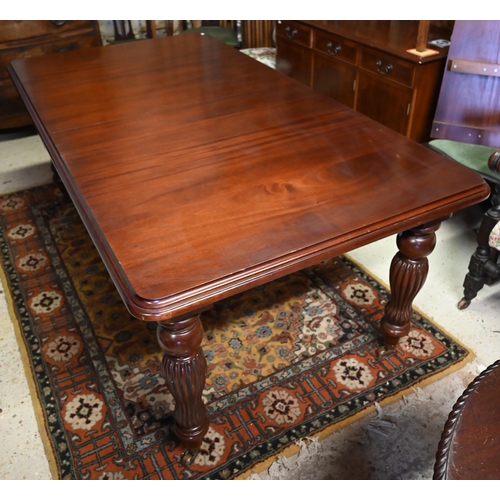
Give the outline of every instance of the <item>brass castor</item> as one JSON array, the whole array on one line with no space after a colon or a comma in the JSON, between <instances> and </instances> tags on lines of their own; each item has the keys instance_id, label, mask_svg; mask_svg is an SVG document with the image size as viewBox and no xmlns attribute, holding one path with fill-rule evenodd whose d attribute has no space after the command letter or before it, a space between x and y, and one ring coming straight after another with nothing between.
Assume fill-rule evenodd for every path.
<instances>
[{"instance_id":1,"label":"brass castor","mask_svg":"<svg viewBox=\"0 0 500 500\"><path fill-rule=\"evenodd\" d=\"M377 353L378 357L383 357L388 355L392 352L394 351L394 346L380 345L377 349Z\"/></svg>"},{"instance_id":2,"label":"brass castor","mask_svg":"<svg viewBox=\"0 0 500 500\"><path fill-rule=\"evenodd\" d=\"M181 459L181 463L184 467L188 467L192 465L199 451L199 448L195 449L186 449L183 454Z\"/></svg>"}]
</instances>

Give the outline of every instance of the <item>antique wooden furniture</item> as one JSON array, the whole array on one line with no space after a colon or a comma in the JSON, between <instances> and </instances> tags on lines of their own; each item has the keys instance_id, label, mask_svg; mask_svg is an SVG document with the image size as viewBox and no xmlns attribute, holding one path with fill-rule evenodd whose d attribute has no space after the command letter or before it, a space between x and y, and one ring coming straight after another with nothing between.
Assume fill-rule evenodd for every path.
<instances>
[{"instance_id":1,"label":"antique wooden furniture","mask_svg":"<svg viewBox=\"0 0 500 500\"><path fill-rule=\"evenodd\" d=\"M274 47L275 44L273 38L275 21L267 20L246 20L242 21L216 21L223 24L228 39L232 40L234 46L246 48ZM182 28L183 21L174 21L170 20L162 21L146 20L146 38L154 38L158 36L158 30L161 29L161 34L164 30L166 36L170 36L182 32L188 32ZM195 28L201 28L202 21L191 21L196 24ZM122 29L119 31L132 31L132 27L126 27L128 29ZM120 24L120 21L115 22Z\"/></svg>"},{"instance_id":2,"label":"antique wooden furniture","mask_svg":"<svg viewBox=\"0 0 500 500\"><path fill-rule=\"evenodd\" d=\"M118 42L122 42L126 41L135 40L135 34L130 20L113 20L114 36L114 41L118 43Z\"/></svg>"},{"instance_id":3,"label":"antique wooden furniture","mask_svg":"<svg viewBox=\"0 0 500 500\"><path fill-rule=\"evenodd\" d=\"M243 43L242 48L275 47L275 27L276 21L272 20L243 20L242 32L243 38Z\"/></svg>"},{"instance_id":4,"label":"antique wooden furniture","mask_svg":"<svg viewBox=\"0 0 500 500\"><path fill-rule=\"evenodd\" d=\"M490 189L480 176L405 137L271 69L211 37L195 35L154 38L137 43L115 45L12 62L9 71L28 108L58 172L132 316L158 323L157 338L164 353L163 376L175 400L176 435L188 449L184 459L188 464L209 426L201 395L205 380L205 363L200 313L215 302L397 232L399 250L390 269L392 294L381 324L381 341L390 348L409 332L413 299L427 278L427 257L433 250L437 228L451 213L487 197Z\"/></svg>"},{"instance_id":5,"label":"antique wooden furniture","mask_svg":"<svg viewBox=\"0 0 500 500\"><path fill-rule=\"evenodd\" d=\"M500 279L500 267L498 263L498 250L488 245L489 235L492 229L500 219L499 153L494 152L496 148L500 148L500 56L498 49L500 42L500 21L456 21L431 134L434 139L461 143L463 149L469 147L472 156L475 150L479 149L479 154L489 146L493 152L489 160L484 162L484 166L477 168L474 162L463 163L470 167L474 168L494 186L495 195L491 197L491 207L483 218L477 238L478 246L470 261L469 268L464 281L464 296L458 304L459 309L465 309L485 284L491 285ZM432 141L430 145L436 145L436 141Z\"/></svg>"},{"instance_id":6,"label":"antique wooden furniture","mask_svg":"<svg viewBox=\"0 0 500 500\"><path fill-rule=\"evenodd\" d=\"M48 53L68 51L83 47L101 45L101 39L97 21L0 21L0 129L14 128L31 124L31 119L24 105L7 72L7 65L12 59L36 56Z\"/></svg>"},{"instance_id":7,"label":"antique wooden furniture","mask_svg":"<svg viewBox=\"0 0 500 500\"><path fill-rule=\"evenodd\" d=\"M157 35L157 22L154 20L146 20L146 34L147 38L155 38ZM163 21L165 29L165 36L173 36L174 32L174 20L166 20Z\"/></svg>"},{"instance_id":8,"label":"antique wooden furniture","mask_svg":"<svg viewBox=\"0 0 500 500\"><path fill-rule=\"evenodd\" d=\"M428 140L437 100L447 52L446 48L433 47L438 53L426 57L407 52L408 49L415 49L419 38L419 21L277 21L277 69L377 121L419 142ZM429 29L429 40L449 38L450 28L437 26L431 22Z\"/></svg>"},{"instance_id":9,"label":"antique wooden furniture","mask_svg":"<svg viewBox=\"0 0 500 500\"><path fill-rule=\"evenodd\" d=\"M436 457L433 480L483 480L500 479L500 361L497 361L481 373L468 387L457 401L450 413L444 428Z\"/></svg>"},{"instance_id":10,"label":"antique wooden furniture","mask_svg":"<svg viewBox=\"0 0 500 500\"><path fill-rule=\"evenodd\" d=\"M457 306L462 310L467 308L478 293L485 285L495 285L500 279L499 244L496 240L492 245L491 240L494 236L494 230L500 221L500 150L482 145L476 145L448 140L436 139L429 142L429 147L479 173L487 180L492 187L492 194L490 198L490 207L483 215L477 235L477 248L471 257L468 270L463 283L464 291L463 296Z\"/></svg>"}]
</instances>

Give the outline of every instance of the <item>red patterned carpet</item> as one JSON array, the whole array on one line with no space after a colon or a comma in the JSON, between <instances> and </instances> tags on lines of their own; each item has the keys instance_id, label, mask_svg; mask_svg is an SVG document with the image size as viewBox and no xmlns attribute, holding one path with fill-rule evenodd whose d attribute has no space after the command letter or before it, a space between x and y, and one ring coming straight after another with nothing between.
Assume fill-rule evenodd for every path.
<instances>
[{"instance_id":1,"label":"red patterned carpet","mask_svg":"<svg viewBox=\"0 0 500 500\"><path fill-rule=\"evenodd\" d=\"M374 402L388 403L413 388L460 367L469 358L468 350L416 312L412 330L392 355L382 359L377 357L378 336L377 327L389 292L346 257L339 257L220 302L201 316L206 334L203 346L209 370L204 394L211 426L194 465L186 469L179 464L182 449L171 432L173 402L160 373L161 352L156 343L155 324L136 320L127 312L72 204L65 200L53 184L0 198L0 237L5 284L11 293L11 309L19 325L18 338L38 411L38 416L54 478L74 479L241 479L263 467L279 453L292 453L294 442L309 435L325 435L374 409Z\"/></svg>"}]
</instances>

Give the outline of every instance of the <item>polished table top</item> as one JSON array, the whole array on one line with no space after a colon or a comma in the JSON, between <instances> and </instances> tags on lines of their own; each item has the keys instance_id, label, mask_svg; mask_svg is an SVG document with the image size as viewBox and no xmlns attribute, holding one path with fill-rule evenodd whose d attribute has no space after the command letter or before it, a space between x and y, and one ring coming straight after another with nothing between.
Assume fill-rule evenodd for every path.
<instances>
[{"instance_id":1,"label":"polished table top","mask_svg":"<svg viewBox=\"0 0 500 500\"><path fill-rule=\"evenodd\" d=\"M478 175L272 69L205 35L183 35L13 61L9 69L58 171L130 312L139 318L161 320L187 314L233 294L381 238L438 218L485 199L489 188Z\"/></svg>"}]
</instances>

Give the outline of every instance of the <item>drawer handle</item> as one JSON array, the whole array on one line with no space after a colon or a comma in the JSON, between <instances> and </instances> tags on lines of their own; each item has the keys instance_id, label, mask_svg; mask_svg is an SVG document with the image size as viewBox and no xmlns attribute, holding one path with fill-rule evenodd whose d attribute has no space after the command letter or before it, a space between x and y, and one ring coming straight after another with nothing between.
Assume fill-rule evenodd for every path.
<instances>
[{"instance_id":1,"label":"drawer handle","mask_svg":"<svg viewBox=\"0 0 500 500\"><path fill-rule=\"evenodd\" d=\"M341 49L342 49L341 45L336 45L335 48L331 48L333 47L333 43L332 42L328 42L327 46L327 50L331 55L335 55L339 53L340 53Z\"/></svg>"},{"instance_id":2,"label":"drawer handle","mask_svg":"<svg viewBox=\"0 0 500 500\"><path fill-rule=\"evenodd\" d=\"M59 27L64 25L67 21L63 20L62 21L60 20L54 20L50 21L56 26Z\"/></svg>"},{"instance_id":3,"label":"drawer handle","mask_svg":"<svg viewBox=\"0 0 500 500\"><path fill-rule=\"evenodd\" d=\"M287 26L285 30L288 37L293 39L297 34L298 32L299 31L295 28L291 29L293 28L291 26Z\"/></svg>"},{"instance_id":4,"label":"drawer handle","mask_svg":"<svg viewBox=\"0 0 500 500\"><path fill-rule=\"evenodd\" d=\"M383 64L381 60L377 60L376 62L377 68L377 72L381 74L387 74L391 72L393 68L392 64L388 64L383 68L382 69L382 64Z\"/></svg>"}]
</instances>

